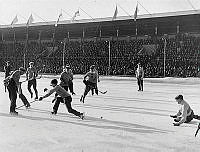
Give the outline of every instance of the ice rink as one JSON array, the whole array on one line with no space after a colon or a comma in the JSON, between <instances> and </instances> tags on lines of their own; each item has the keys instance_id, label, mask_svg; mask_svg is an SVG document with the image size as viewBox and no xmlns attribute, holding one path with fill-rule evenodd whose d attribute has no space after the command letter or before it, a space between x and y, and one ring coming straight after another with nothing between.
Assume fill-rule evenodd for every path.
<instances>
[{"instance_id":1,"label":"ice rink","mask_svg":"<svg viewBox=\"0 0 200 152\"><path fill-rule=\"evenodd\" d=\"M50 114L53 105L51 101L54 95L41 101L37 101L31 104L31 109L27 110L23 107L17 110L20 116L11 116L9 113L9 106L10 102L8 98L8 92L4 93L3 80L3 74L0 78L2 85L0 89L0 94L1 98L0 103L0 152L200 152L200 132L195 139L194 134L200 121L194 120L188 124L183 124L178 127L173 126L173 120L168 115L176 113L179 107L173 98L179 94L183 94L185 99L191 106L195 113L200 115L200 78L168 78L144 79L144 92L138 92L138 90L135 78L123 77L100 77L99 90L103 91L107 90L107 94L101 94L92 96L90 92L85 100L85 104L79 102L79 100L84 88L82 81L82 76L76 75L74 81L74 88L76 95L73 96L72 106L79 111L86 113L86 119L82 120L68 113L66 107L61 103L56 117ZM38 86L39 96L44 95L43 88L51 88L49 85L52 78L57 76L45 76L37 80ZM24 94L30 102L32 100L27 89L27 82L22 85ZM21 101L17 98L17 106L23 105ZM22 80L26 79L22 76Z\"/></svg>"}]
</instances>

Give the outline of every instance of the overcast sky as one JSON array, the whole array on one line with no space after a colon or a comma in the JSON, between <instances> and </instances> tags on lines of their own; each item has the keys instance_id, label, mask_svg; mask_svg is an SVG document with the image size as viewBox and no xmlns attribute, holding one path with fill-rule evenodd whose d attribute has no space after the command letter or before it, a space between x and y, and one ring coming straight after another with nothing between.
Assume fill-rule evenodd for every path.
<instances>
[{"instance_id":1,"label":"overcast sky","mask_svg":"<svg viewBox=\"0 0 200 152\"><path fill-rule=\"evenodd\" d=\"M53 21L57 20L59 14L62 8L62 11L63 16L62 16L61 20L69 20L80 7L80 15L75 19L86 19L91 18L86 14L88 14L94 18L108 17L112 17L114 13L116 4L118 5L118 16L127 16L127 14L133 15L134 13L137 2L137 0L0 0L0 24L2 25L6 24L10 24L15 16L18 15L18 23L26 23L31 13L32 13L35 22L42 22L43 20L48 21ZM191 3L196 9L200 9L200 0L139 0L139 15L151 13L152 14L154 13L169 12L188 10L193 10Z\"/></svg>"}]
</instances>

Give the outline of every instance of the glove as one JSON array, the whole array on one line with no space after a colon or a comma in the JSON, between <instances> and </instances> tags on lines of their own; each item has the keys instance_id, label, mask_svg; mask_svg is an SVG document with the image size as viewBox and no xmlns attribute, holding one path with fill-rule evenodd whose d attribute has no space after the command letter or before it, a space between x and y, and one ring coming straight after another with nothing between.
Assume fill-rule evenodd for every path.
<instances>
[{"instance_id":1,"label":"glove","mask_svg":"<svg viewBox=\"0 0 200 152\"><path fill-rule=\"evenodd\" d=\"M44 92L45 92L49 89L46 88L44 88Z\"/></svg>"},{"instance_id":2,"label":"glove","mask_svg":"<svg viewBox=\"0 0 200 152\"><path fill-rule=\"evenodd\" d=\"M181 124L175 123L172 124L175 126L179 126Z\"/></svg>"},{"instance_id":3,"label":"glove","mask_svg":"<svg viewBox=\"0 0 200 152\"><path fill-rule=\"evenodd\" d=\"M176 115L170 115L170 117L174 118L178 118L177 117Z\"/></svg>"},{"instance_id":4,"label":"glove","mask_svg":"<svg viewBox=\"0 0 200 152\"><path fill-rule=\"evenodd\" d=\"M39 100L40 101L44 98L42 97L40 97Z\"/></svg>"}]
</instances>

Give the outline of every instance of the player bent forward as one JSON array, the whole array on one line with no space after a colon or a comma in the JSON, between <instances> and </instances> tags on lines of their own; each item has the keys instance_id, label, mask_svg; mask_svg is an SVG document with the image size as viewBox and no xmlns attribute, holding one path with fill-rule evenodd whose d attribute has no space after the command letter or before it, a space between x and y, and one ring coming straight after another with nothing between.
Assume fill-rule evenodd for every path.
<instances>
[{"instance_id":1,"label":"player bent forward","mask_svg":"<svg viewBox=\"0 0 200 152\"><path fill-rule=\"evenodd\" d=\"M199 119L200 121L200 116L196 115L194 115L194 113L189 104L184 100L182 95L179 95L175 97L176 102L181 105L181 108L176 115L170 115L170 117L174 118L175 123L174 124L173 122L174 126L178 126L183 123L189 123L193 118L195 119Z\"/></svg>"},{"instance_id":2,"label":"player bent forward","mask_svg":"<svg viewBox=\"0 0 200 152\"><path fill-rule=\"evenodd\" d=\"M68 110L68 112L73 114L81 118L82 120L84 117L83 113L81 113L73 109L71 105L72 99L70 94L63 88L59 85L58 86L58 81L55 79L54 78L51 82L51 87L52 85L53 89L49 90L49 92L45 95L44 96L39 98L40 101L45 98L49 96L55 92L61 97L56 97L55 105L54 105L52 114L57 114L57 112L60 102L64 102L64 103L66 106Z\"/></svg>"}]
</instances>

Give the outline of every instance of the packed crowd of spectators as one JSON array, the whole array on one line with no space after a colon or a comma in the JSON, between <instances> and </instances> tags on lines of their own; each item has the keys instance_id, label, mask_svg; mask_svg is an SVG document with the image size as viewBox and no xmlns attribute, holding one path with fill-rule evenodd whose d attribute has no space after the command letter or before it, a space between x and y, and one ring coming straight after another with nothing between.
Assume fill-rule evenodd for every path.
<instances>
[{"instance_id":1,"label":"packed crowd of spectators","mask_svg":"<svg viewBox=\"0 0 200 152\"><path fill-rule=\"evenodd\" d=\"M164 77L164 51L165 39L157 37L155 38L148 38L128 39L124 40L120 39L106 40L95 40L69 41L65 43L58 41L54 42L50 41L43 42L31 41L26 46L24 42L0 42L0 51L1 59L0 64L2 68L6 60L10 60L14 69L24 65L24 60L27 66L29 61L34 61L40 70L42 68L45 73L61 73L63 66L63 51L64 49L64 63L70 65L70 66L75 74L83 74L87 72L92 64L96 65L100 75L135 75L136 65L140 62L144 68L145 72L145 77ZM198 76L200 59L200 37L180 35L166 38L166 48L165 76L170 77L194 77ZM147 52L140 53L143 45L156 45L155 51L150 50L146 50Z\"/></svg>"}]
</instances>

